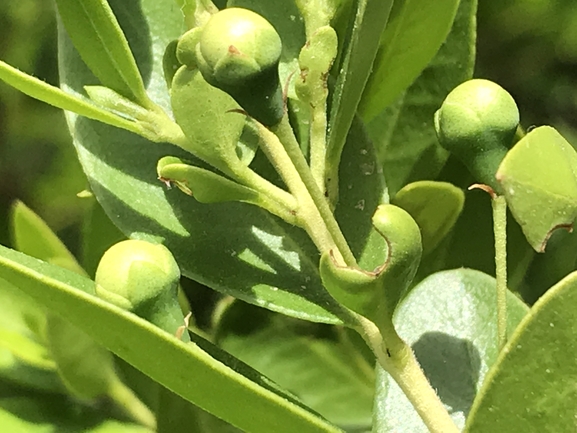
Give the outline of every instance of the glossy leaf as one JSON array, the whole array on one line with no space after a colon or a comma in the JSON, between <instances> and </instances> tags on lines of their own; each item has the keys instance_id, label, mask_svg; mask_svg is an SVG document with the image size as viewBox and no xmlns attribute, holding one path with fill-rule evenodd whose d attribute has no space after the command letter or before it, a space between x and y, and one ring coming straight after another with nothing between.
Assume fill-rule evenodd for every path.
<instances>
[{"instance_id":1,"label":"glossy leaf","mask_svg":"<svg viewBox=\"0 0 577 433\"><path fill-rule=\"evenodd\" d=\"M433 116L447 95L455 86L471 77L473 72L476 33L475 28L475 17L477 6L477 0L461 0L453 26L445 42L433 59L411 86L391 105L376 116L367 126L369 134L373 141L383 168L391 196L409 182L436 178L446 161L448 154L438 143L434 127Z\"/></svg>"},{"instance_id":2,"label":"glossy leaf","mask_svg":"<svg viewBox=\"0 0 577 433\"><path fill-rule=\"evenodd\" d=\"M269 377L300 398L313 409L347 431L361 429L369 429L371 425L374 381L374 367L358 354L342 329L303 322L248 305L237 301L228 307L220 318L216 340L221 347Z\"/></svg>"},{"instance_id":3,"label":"glossy leaf","mask_svg":"<svg viewBox=\"0 0 577 433\"><path fill-rule=\"evenodd\" d=\"M338 42L344 46L340 62L334 66L337 73L337 79L330 102L327 150L327 171L329 195L335 200L334 194L339 187L338 178L338 169L341 158L341 154L346 141L347 133L351 127L366 82L370 74L379 45L380 36L387 23L393 0L359 0L351 16L351 22L349 33L343 41Z\"/></svg>"},{"instance_id":4,"label":"glossy leaf","mask_svg":"<svg viewBox=\"0 0 577 433\"><path fill-rule=\"evenodd\" d=\"M402 92L407 89L431 61L447 37L453 23L460 0L446 0L427 2L423 2L416 0L397 0L393 4L387 26L381 38L379 50L375 59L372 72L363 93L363 98L359 111L364 121L369 122L385 108L395 101Z\"/></svg>"},{"instance_id":5,"label":"glossy leaf","mask_svg":"<svg viewBox=\"0 0 577 433\"><path fill-rule=\"evenodd\" d=\"M423 249L423 255L433 251L439 243L453 227L462 211L464 204L465 196L463 191L449 183L432 181L420 181L405 185L395 196L392 203L406 210L415 219L421 230Z\"/></svg>"},{"instance_id":6,"label":"glossy leaf","mask_svg":"<svg viewBox=\"0 0 577 433\"><path fill-rule=\"evenodd\" d=\"M577 153L573 148L554 128L544 126L533 129L508 152L500 166L496 176L503 189L509 208L522 229L528 241L537 252L543 252L551 232L558 227L570 228L577 215Z\"/></svg>"},{"instance_id":7,"label":"glossy leaf","mask_svg":"<svg viewBox=\"0 0 577 433\"><path fill-rule=\"evenodd\" d=\"M496 286L493 277L467 268L433 274L415 287L404 300L396 311L395 322L398 332L405 341L411 345L425 373L458 426L462 427L475 397L476 393L489 369L495 363L498 353L496 314ZM380 367L377 382L375 431L403 433L424 433L428 431L400 389ZM508 301L508 329L511 334L529 309L517 298L509 292Z\"/></svg>"},{"instance_id":8,"label":"glossy leaf","mask_svg":"<svg viewBox=\"0 0 577 433\"><path fill-rule=\"evenodd\" d=\"M79 328L90 333L95 340L170 390L208 411L248 432L265 430L289 433L295 429L305 432L337 432L338 430L300 405L271 382L244 364L219 350L209 342L195 335L193 344L186 344L142 319L94 296L95 286L94 281L6 248L0 246L0 277L10 282L55 313L61 315Z\"/></svg>"},{"instance_id":9,"label":"glossy leaf","mask_svg":"<svg viewBox=\"0 0 577 433\"><path fill-rule=\"evenodd\" d=\"M142 78L128 42L120 27L112 9L106 0L56 0L59 14L66 30L85 63L104 86L108 87L120 94L139 103L144 106L148 106L148 99ZM146 25L143 21L136 25ZM133 19L139 19L135 15Z\"/></svg>"},{"instance_id":10,"label":"glossy leaf","mask_svg":"<svg viewBox=\"0 0 577 433\"><path fill-rule=\"evenodd\" d=\"M488 375L471 411L465 431L470 432L505 431L504 430L572 432L575 428L575 409L574 405L577 395L573 379L577 374L577 366L575 362L575 329L577 329L577 317L574 312L577 301L577 273L572 273L555 285L536 303L517 329Z\"/></svg>"}]
</instances>

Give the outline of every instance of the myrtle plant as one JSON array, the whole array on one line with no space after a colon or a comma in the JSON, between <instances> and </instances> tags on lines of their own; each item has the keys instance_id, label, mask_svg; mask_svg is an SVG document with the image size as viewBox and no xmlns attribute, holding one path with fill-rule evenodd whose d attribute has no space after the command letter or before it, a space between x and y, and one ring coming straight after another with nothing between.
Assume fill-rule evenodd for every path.
<instances>
[{"instance_id":1,"label":"myrtle plant","mask_svg":"<svg viewBox=\"0 0 577 433\"><path fill-rule=\"evenodd\" d=\"M90 187L80 195L90 202L83 238L84 258L78 261L45 223L23 203L14 204L11 223L14 250L0 246L0 381L11 391L0 399L0 425L4 431L265 432L430 432L574 431L576 426L573 345L577 324L574 308L577 274L570 271L530 308L521 298L534 257L550 244L564 246L555 229L571 227L577 215L577 153L552 126L522 127L515 99L495 82L473 78L476 0L417 2L406 0L140 0L57 0L60 87L54 87L0 61L0 79L32 97L65 110L70 134ZM186 289L192 280L221 293L212 304ZM494 276L468 267L487 260L494 260ZM481 224L492 223L494 233L475 235ZM207 321L197 320L201 305Z\"/></svg>"}]
</instances>

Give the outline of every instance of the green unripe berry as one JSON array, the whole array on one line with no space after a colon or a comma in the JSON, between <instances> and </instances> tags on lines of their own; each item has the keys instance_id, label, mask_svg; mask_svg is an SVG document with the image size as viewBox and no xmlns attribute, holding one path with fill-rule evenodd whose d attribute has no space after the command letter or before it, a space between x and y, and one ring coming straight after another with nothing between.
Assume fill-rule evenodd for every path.
<instances>
[{"instance_id":1,"label":"green unripe berry","mask_svg":"<svg viewBox=\"0 0 577 433\"><path fill-rule=\"evenodd\" d=\"M107 250L101 259L96 272L95 279L98 295L123 308L133 311L143 307L150 301L167 292L176 296L176 291L180 276L180 271L177 264L169 250L162 245L139 240L126 240L116 244Z\"/></svg>"},{"instance_id":2,"label":"green unripe berry","mask_svg":"<svg viewBox=\"0 0 577 433\"><path fill-rule=\"evenodd\" d=\"M194 54L196 65L207 82L231 95L248 114L268 126L278 123L284 114L284 106L278 72L278 67L282 50L282 45L280 37L272 25L264 18L249 10L238 8L229 8L214 14L202 28L196 45ZM178 58L186 59L191 58L182 52Z\"/></svg>"},{"instance_id":3,"label":"green unripe berry","mask_svg":"<svg viewBox=\"0 0 577 433\"><path fill-rule=\"evenodd\" d=\"M449 94L435 115L435 125L440 144L460 159L468 168L478 182L491 186L494 190L499 191L500 187L496 181L495 175L501 162L512 145L519 122L519 113L516 103L510 94L500 86L490 81L482 79L473 79L458 86Z\"/></svg>"}]
</instances>

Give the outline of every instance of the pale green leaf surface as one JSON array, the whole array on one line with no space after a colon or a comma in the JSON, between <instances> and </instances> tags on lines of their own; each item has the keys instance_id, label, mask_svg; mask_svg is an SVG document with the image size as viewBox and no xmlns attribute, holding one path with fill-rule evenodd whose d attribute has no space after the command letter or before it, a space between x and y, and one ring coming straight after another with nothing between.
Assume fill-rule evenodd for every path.
<instances>
[{"instance_id":1,"label":"pale green leaf surface","mask_svg":"<svg viewBox=\"0 0 577 433\"><path fill-rule=\"evenodd\" d=\"M22 72L1 61L0 62L0 79L10 85L27 95L58 108L75 112L85 117L124 129L138 133L140 129L135 123L104 110L91 103L87 102L80 97L61 90L38 79Z\"/></svg>"},{"instance_id":2,"label":"pale green leaf surface","mask_svg":"<svg viewBox=\"0 0 577 433\"><path fill-rule=\"evenodd\" d=\"M395 323L401 337L411 345L427 377L459 427L463 426L476 394L490 368L496 360L498 352L496 317L496 287L494 278L477 271L466 269L459 269L434 274L424 280L414 288L396 310ZM379 369L376 400L376 432L412 433L427 432L426 427L400 389L383 370ZM508 301L508 329L511 333L529 309L517 298L509 292Z\"/></svg>"},{"instance_id":3,"label":"pale green leaf surface","mask_svg":"<svg viewBox=\"0 0 577 433\"><path fill-rule=\"evenodd\" d=\"M338 77L329 102L330 107L327 149L328 192L337 189L338 168L341 157L341 153L346 141L347 134L351 126L366 82L370 74L379 45L380 36L387 23L393 0L361 0L356 3L356 9L351 16L353 21L345 40L340 40L339 44L343 46L340 62L332 67Z\"/></svg>"},{"instance_id":4,"label":"pale green leaf surface","mask_svg":"<svg viewBox=\"0 0 577 433\"><path fill-rule=\"evenodd\" d=\"M373 365L368 363L356 350L355 346L347 339L343 329L304 322L274 313L237 301L227 308L221 317L216 335L217 343L227 351L266 375L297 396L314 410L347 431L354 429L370 429L371 424L375 374Z\"/></svg>"},{"instance_id":5,"label":"pale green leaf surface","mask_svg":"<svg viewBox=\"0 0 577 433\"><path fill-rule=\"evenodd\" d=\"M164 243L175 256L184 275L220 291L273 310L309 320L332 323L350 322L349 316L322 287L318 273L318 252L303 230L288 225L259 208L241 203L200 204L177 189L168 190L156 177L156 165L161 156L172 155L189 161L192 155L167 144L154 144L128 133L69 115L68 119L81 162L90 181L92 190L113 222L129 237L145 239ZM148 82L148 90L155 102L166 108L170 105L162 68L161 58L166 44L179 36L179 24L183 17L172 0L155 1L144 0L139 7L122 4L134 13L146 16L149 34L139 40L139 51L151 51L156 60ZM64 35L61 39L61 75L64 87L77 92L94 79ZM133 21L117 15L129 40L141 34L143 28L132 28Z\"/></svg>"},{"instance_id":6,"label":"pale green leaf surface","mask_svg":"<svg viewBox=\"0 0 577 433\"><path fill-rule=\"evenodd\" d=\"M415 219L421 230L423 249L423 255L433 251L452 228L456 222L463 208L465 199L464 192L450 183L433 181L419 181L405 185L395 196L392 203L406 210Z\"/></svg>"},{"instance_id":7,"label":"pale green leaf surface","mask_svg":"<svg viewBox=\"0 0 577 433\"><path fill-rule=\"evenodd\" d=\"M338 430L307 410L278 388L275 384L202 338L193 335L194 344L186 344L142 319L94 296L95 283L87 278L0 246L0 277L14 285L55 313L60 314L79 328L88 333L98 342L167 388L191 402L248 432L259 431L291 432L295 429L304 432L337 432Z\"/></svg>"},{"instance_id":8,"label":"pale green leaf surface","mask_svg":"<svg viewBox=\"0 0 577 433\"><path fill-rule=\"evenodd\" d=\"M575 311L577 303L577 273L572 273L555 285L536 303L517 329L496 363L491 370L472 408L466 431L471 433L492 431L547 432L565 433L574 432L576 424L577 378L577 366L575 362L577 322Z\"/></svg>"},{"instance_id":9,"label":"pale green leaf surface","mask_svg":"<svg viewBox=\"0 0 577 433\"><path fill-rule=\"evenodd\" d=\"M404 94L366 125L377 151L392 196L403 186L414 181L436 178L446 161L448 154L438 143L433 123L434 114L450 91L456 86L472 76L475 53L476 25L475 17L477 6L477 0L461 0L451 31L446 40L430 63Z\"/></svg>"},{"instance_id":10,"label":"pale green leaf surface","mask_svg":"<svg viewBox=\"0 0 577 433\"><path fill-rule=\"evenodd\" d=\"M241 108L233 98L223 91L207 83L198 69L192 70L183 65L174 76L170 91L172 108L175 118L189 141L190 151L197 156L225 173L229 173L241 163L236 150L238 142L244 127L246 116L232 111Z\"/></svg>"},{"instance_id":11,"label":"pale green leaf surface","mask_svg":"<svg viewBox=\"0 0 577 433\"><path fill-rule=\"evenodd\" d=\"M393 4L388 23L380 41L380 46L373 67L372 73L363 92L363 97L359 110L364 121L369 122L385 108L395 101L400 94L415 80L432 59L448 35L455 17L460 0L441 0L424 2L419 0L396 0Z\"/></svg>"},{"instance_id":12,"label":"pale green leaf surface","mask_svg":"<svg viewBox=\"0 0 577 433\"><path fill-rule=\"evenodd\" d=\"M551 232L558 227L571 227L577 215L577 152L553 127L543 126L532 130L515 145L507 154L499 167L496 177L503 189L509 208L522 229L528 241L537 252L543 252Z\"/></svg>"},{"instance_id":13,"label":"pale green leaf surface","mask_svg":"<svg viewBox=\"0 0 577 433\"><path fill-rule=\"evenodd\" d=\"M104 0L56 0L59 14L63 24L85 63L104 86L108 87L122 95L145 106L149 103L143 81L128 42L121 29L108 2ZM146 26L145 22L135 23L135 25ZM137 20L139 16L134 14L133 19Z\"/></svg>"}]
</instances>

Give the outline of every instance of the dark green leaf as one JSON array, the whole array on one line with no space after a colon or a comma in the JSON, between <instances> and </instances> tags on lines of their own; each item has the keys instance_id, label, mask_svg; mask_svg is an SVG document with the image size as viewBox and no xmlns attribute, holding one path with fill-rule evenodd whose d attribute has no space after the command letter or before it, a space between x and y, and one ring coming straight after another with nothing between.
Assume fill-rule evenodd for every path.
<instances>
[{"instance_id":1,"label":"dark green leaf","mask_svg":"<svg viewBox=\"0 0 577 433\"><path fill-rule=\"evenodd\" d=\"M186 344L139 317L95 297L95 283L85 277L0 246L0 277L10 282L55 313L60 314L80 329L89 333L98 342L167 388L189 401L248 432L272 431L279 432L335 432L340 431L306 409L272 382L199 336L192 336L195 344Z\"/></svg>"},{"instance_id":2,"label":"dark green leaf","mask_svg":"<svg viewBox=\"0 0 577 433\"><path fill-rule=\"evenodd\" d=\"M385 108L391 104L419 75L432 59L449 34L460 0L447 0L424 2L417 0L396 0L393 4L388 23L380 41L380 46L373 66L373 70L364 90L362 102L359 110L364 121L369 122Z\"/></svg>"},{"instance_id":3,"label":"dark green leaf","mask_svg":"<svg viewBox=\"0 0 577 433\"><path fill-rule=\"evenodd\" d=\"M569 433L575 431L575 403L577 396L575 381L577 374L575 334L577 327L577 316L574 309L577 304L577 273L572 273L555 285L536 303L517 329L488 375L473 406L466 428L467 432L509 431Z\"/></svg>"},{"instance_id":4,"label":"dark green leaf","mask_svg":"<svg viewBox=\"0 0 577 433\"><path fill-rule=\"evenodd\" d=\"M498 354L496 306L496 284L492 277L474 270L461 269L434 274L424 280L412 290L396 311L395 323L402 338L411 345L425 373L458 426L463 426L476 394L488 370L495 362ZM415 433L428 431L411 405L400 389L383 370L379 369L377 385L376 407L377 419L376 431L403 433ZM511 333L529 309L514 295L508 294L508 328ZM485 431L507 431L490 429Z\"/></svg>"},{"instance_id":5,"label":"dark green leaf","mask_svg":"<svg viewBox=\"0 0 577 433\"><path fill-rule=\"evenodd\" d=\"M475 28L475 19L477 0L462 0L449 36L432 61L405 93L394 103L377 115L367 126L369 133L373 141L384 170L390 192L392 196L403 186L413 181L436 178L447 159L448 154L438 143L433 123L434 114L450 91L456 86L472 76L474 62L476 33Z\"/></svg>"}]
</instances>

